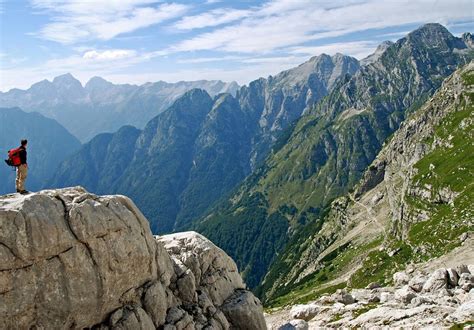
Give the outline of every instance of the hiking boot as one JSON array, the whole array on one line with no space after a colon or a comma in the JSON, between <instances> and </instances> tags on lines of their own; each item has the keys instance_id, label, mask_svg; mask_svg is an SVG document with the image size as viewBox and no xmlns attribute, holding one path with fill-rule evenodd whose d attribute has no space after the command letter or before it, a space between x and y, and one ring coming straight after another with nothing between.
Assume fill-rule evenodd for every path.
<instances>
[{"instance_id":1,"label":"hiking boot","mask_svg":"<svg viewBox=\"0 0 474 330\"><path fill-rule=\"evenodd\" d=\"M21 193L21 190L17 189L16 190L17 193Z\"/></svg>"},{"instance_id":2,"label":"hiking boot","mask_svg":"<svg viewBox=\"0 0 474 330\"><path fill-rule=\"evenodd\" d=\"M18 193L23 194L27 194L30 192L26 190L22 190Z\"/></svg>"}]
</instances>

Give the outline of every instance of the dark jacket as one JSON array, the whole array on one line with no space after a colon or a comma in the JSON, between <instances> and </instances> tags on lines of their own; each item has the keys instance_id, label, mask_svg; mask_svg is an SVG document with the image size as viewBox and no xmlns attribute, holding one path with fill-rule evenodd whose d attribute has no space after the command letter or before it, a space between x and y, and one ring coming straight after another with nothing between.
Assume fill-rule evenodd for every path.
<instances>
[{"instance_id":1,"label":"dark jacket","mask_svg":"<svg viewBox=\"0 0 474 330\"><path fill-rule=\"evenodd\" d=\"M25 147L21 146L19 148L20 164L27 164L27 152Z\"/></svg>"}]
</instances>

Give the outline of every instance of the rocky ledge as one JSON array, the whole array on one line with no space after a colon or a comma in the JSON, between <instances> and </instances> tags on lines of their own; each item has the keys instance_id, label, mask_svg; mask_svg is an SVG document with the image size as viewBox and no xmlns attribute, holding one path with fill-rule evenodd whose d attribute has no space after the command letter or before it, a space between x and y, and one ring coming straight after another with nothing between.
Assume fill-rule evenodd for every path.
<instances>
[{"instance_id":1,"label":"rocky ledge","mask_svg":"<svg viewBox=\"0 0 474 330\"><path fill-rule=\"evenodd\" d=\"M460 265L455 268L441 268L429 273L411 268L404 272L394 273L392 287L382 287L376 283L371 283L366 289L340 290L331 295L325 295L310 304L296 305L266 316L269 329L287 330L296 329L300 330L326 328L378 328L385 327L408 328L433 327L448 328L456 324L474 324L474 265Z\"/></svg>"},{"instance_id":2,"label":"rocky ledge","mask_svg":"<svg viewBox=\"0 0 474 330\"><path fill-rule=\"evenodd\" d=\"M191 232L158 237L152 237L148 222L130 199L123 196L97 196L78 187L56 190L48 190L23 196L17 194L0 197L0 329L77 329L82 328L123 329L266 329L261 303L246 288L232 259L201 235Z\"/></svg>"}]
</instances>

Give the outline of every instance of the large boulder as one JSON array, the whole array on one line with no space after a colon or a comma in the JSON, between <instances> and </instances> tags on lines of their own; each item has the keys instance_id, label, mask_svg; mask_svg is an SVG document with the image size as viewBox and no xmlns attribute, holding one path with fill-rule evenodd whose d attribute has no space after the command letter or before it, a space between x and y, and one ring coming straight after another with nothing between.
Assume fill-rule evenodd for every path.
<instances>
[{"instance_id":1,"label":"large boulder","mask_svg":"<svg viewBox=\"0 0 474 330\"><path fill-rule=\"evenodd\" d=\"M88 328L92 327L122 329L190 329L199 328L226 329L232 328L236 322L246 322L254 329L265 329L262 308L259 301L247 290L232 259L201 235L194 233L171 237L155 239L151 233L148 222L130 199L123 196L97 196L77 187L55 190L49 190L27 195L14 194L0 197L0 329L21 328Z\"/></svg>"},{"instance_id":2,"label":"large boulder","mask_svg":"<svg viewBox=\"0 0 474 330\"><path fill-rule=\"evenodd\" d=\"M292 318L297 319L301 319L307 321L311 320L311 319L319 313L320 307L317 305L313 303L314 304L302 305L296 305L291 308L290 314Z\"/></svg>"},{"instance_id":3,"label":"large boulder","mask_svg":"<svg viewBox=\"0 0 474 330\"><path fill-rule=\"evenodd\" d=\"M397 272L393 274L393 281L395 286L402 286L408 284L409 280L410 282L410 277L404 272Z\"/></svg>"},{"instance_id":4,"label":"large boulder","mask_svg":"<svg viewBox=\"0 0 474 330\"><path fill-rule=\"evenodd\" d=\"M428 280L424 283L422 291L425 292L433 292L438 291L438 290L447 288L448 278L448 273L446 269L442 268L436 270L429 276Z\"/></svg>"},{"instance_id":5,"label":"large boulder","mask_svg":"<svg viewBox=\"0 0 474 330\"><path fill-rule=\"evenodd\" d=\"M353 296L345 290L343 289L338 289L333 295L335 301L336 301L345 305L351 304L355 303L355 300Z\"/></svg>"},{"instance_id":6,"label":"large boulder","mask_svg":"<svg viewBox=\"0 0 474 330\"><path fill-rule=\"evenodd\" d=\"M291 322L286 323L278 328L277 330L307 330L309 329L308 324L307 322L301 319L296 319L294 320L289 321Z\"/></svg>"},{"instance_id":7,"label":"large boulder","mask_svg":"<svg viewBox=\"0 0 474 330\"><path fill-rule=\"evenodd\" d=\"M89 194L81 188L48 191L24 196L12 195L0 199L0 278L2 297L0 301L0 328L42 326L47 328L86 327L102 322L110 313L124 305L124 299L133 300L133 294L126 298L127 295L148 282L157 280L156 242L150 232L148 222L128 198L121 196L108 196L100 197Z\"/></svg>"},{"instance_id":8,"label":"large boulder","mask_svg":"<svg viewBox=\"0 0 474 330\"><path fill-rule=\"evenodd\" d=\"M425 283L427 279L426 277L421 274L417 274L413 276L408 283L408 286L413 290L416 292L421 292Z\"/></svg>"},{"instance_id":9,"label":"large boulder","mask_svg":"<svg viewBox=\"0 0 474 330\"><path fill-rule=\"evenodd\" d=\"M405 304L409 304L416 296L416 293L407 285L406 285L401 288L395 291L395 298L399 301Z\"/></svg>"}]
</instances>

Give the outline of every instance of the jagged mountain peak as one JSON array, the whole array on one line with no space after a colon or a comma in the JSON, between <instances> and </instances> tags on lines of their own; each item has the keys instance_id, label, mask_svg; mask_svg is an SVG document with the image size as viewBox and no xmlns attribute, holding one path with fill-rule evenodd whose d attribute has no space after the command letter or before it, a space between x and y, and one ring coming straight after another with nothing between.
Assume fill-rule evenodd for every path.
<instances>
[{"instance_id":1,"label":"jagged mountain peak","mask_svg":"<svg viewBox=\"0 0 474 330\"><path fill-rule=\"evenodd\" d=\"M437 23L428 23L411 32L404 38L400 40L402 42L407 41L411 44L417 45L421 44L425 45L430 48L447 48L454 49L452 48L462 49L466 48L465 43L461 39L454 36L442 25Z\"/></svg>"},{"instance_id":2,"label":"jagged mountain peak","mask_svg":"<svg viewBox=\"0 0 474 330\"><path fill-rule=\"evenodd\" d=\"M52 82L46 79L44 79L31 85L30 90L33 91L38 89L42 89L47 87L52 86ZM22 91L24 90L17 89L17 90Z\"/></svg>"},{"instance_id":3,"label":"jagged mountain peak","mask_svg":"<svg viewBox=\"0 0 474 330\"><path fill-rule=\"evenodd\" d=\"M211 98L207 91L203 89L199 88L194 88L184 93L182 99L188 99L191 101L202 99L202 98L209 99ZM180 99L177 100L181 100L181 97Z\"/></svg>"},{"instance_id":4,"label":"jagged mountain peak","mask_svg":"<svg viewBox=\"0 0 474 330\"><path fill-rule=\"evenodd\" d=\"M79 80L77 80L71 73L68 73L61 75L54 78L53 80L53 84L57 85L61 84L62 85L66 85L72 87L78 87L82 88L82 85Z\"/></svg>"},{"instance_id":5,"label":"jagged mountain peak","mask_svg":"<svg viewBox=\"0 0 474 330\"><path fill-rule=\"evenodd\" d=\"M452 36L452 34L448 31L446 27L439 23L427 23L414 30L408 34L408 36L424 34L427 35L441 35L447 37Z\"/></svg>"},{"instance_id":6,"label":"jagged mountain peak","mask_svg":"<svg viewBox=\"0 0 474 330\"><path fill-rule=\"evenodd\" d=\"M271 79L273 80L275 86L293 86L305 83L309 80L311 76L317 75L318 77L329 90L332 87L341 71L346 71L351 74L355 73L359 69L359 64L358 60L352 57L338 53L332 56L323 53L312 57L307 61L294 68L282 72Z\"/></svg>"},{"instance_id":7,"label":"jagged mountain peak","mask_svg":"<svg viewBox=\"0 0 474 330\"><path fill-rule=\"evenodd\" d=\"M114 84L108 81L103 78L98 76L94 76L86 83L84 87L86 90L90 90L100 88L98 89L110 87L114 85Z\"/></svg>"},{"instance_id":8,"label":"jagged mountain peak","mask_svg":"<svg viewBox=\"0 0 474 330\"><path fill-rule=\"evenodd\" d=\"M384 41L379 45L378 45L374 53L368 56L360 61L361 65L367 65L374 62L378 60L387 49L394 44L392 41Z\"/></svg>"}]
</instances>

